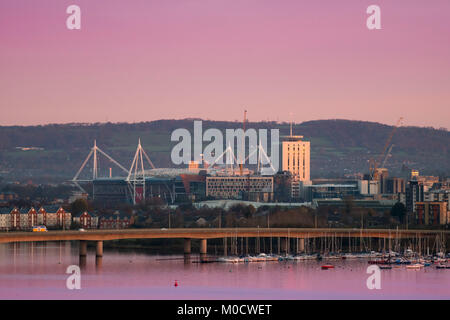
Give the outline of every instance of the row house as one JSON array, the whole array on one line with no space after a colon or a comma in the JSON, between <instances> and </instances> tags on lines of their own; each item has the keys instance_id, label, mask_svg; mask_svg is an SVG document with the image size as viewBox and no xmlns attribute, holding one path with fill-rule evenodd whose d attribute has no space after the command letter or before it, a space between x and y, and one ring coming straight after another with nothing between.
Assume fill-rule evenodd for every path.
<instances>
[{"instance_id":1,"label":"row house","mask_svg":"<svg viewBox=\"0 0 450 320\"><path fill-rule=\"evenodd\" d=\"M37 213L35 209L33 208L27 209L23 209L23 208L19 210L20 214L20 225L25 227L26 228L31 228L34 226L38 225Z\"/></svg>"},{"instance_id":2,"label":"row house","mask_svg":"<svg viewBox=\"0 0 450 320\"><path fill-rule=\"evenodd\" d=\"M81 228L86 229L97 229L98 227L98 216L96 215L85 211L85 212L78 214L73 217L73 221L79 224Z\"/></svg>"},{"instance_id":3,"label":"row house","mask_svg":"<svg viewBox=\"0 0 450 320\"><path fill-rule=\"evenodd\" d=\"M120 229L129 228L133 221L132 217L130 217L124 214L117 211L114 213L115 214L102 216L99 220L99 228L102 229Z\"/></svg>"},{"instance_id":4,"label":"row house","mask_svg":"<svg viewBox=\"0 0 450 320\"><path fill-rule=\"evenodd\" d=\"M0 208L0 230L5 230L9 227L11 219L10 212L11 214L11 209L9 208Z\"/></svg>"},{"instance_id":5,"label":"row house","mask_svg":"<svg viewBox=\"0 0 450 320\"><path fill-rule=\"evenodd\" d=\"M50 228L70 229L70 227L72 218L70 213L65 211L62 207L54 206L49 206L45 207L41 207L38 211L34 208L0 208L0 230L28 230L37 225L44 225Z\"/></svg>"},{"instance_id":6,"label":"row house","mask_svg":"<svg viewBox=\"0 0 450 320\"><path fill-rule=\"evenodd\" d=\"M43 225L51 229L70 229L72 221L79 224L80 228L89 229L120 229L129 228L133 222L133 218L118 211L113 214L99 217L93 213L85 212L76 215L72 217L72 213L65 211L62 207L56 206L43 206L37 210L34 208L0 208L0 230L29 230L34 226Z\"/></svg>"},{"instance_id":7,"label":"row house","mask_svg":"<svg viewBox=\"0 0 450 320\"><path fill-rule=\"evenodd\" d=\"M49 227L54 227L66 229L70 228L72 220L72 214L64 210L62 207L53 205L54 206L44 206L39 209L42 215L42 225Z\"/></svg>"}]
</instances>

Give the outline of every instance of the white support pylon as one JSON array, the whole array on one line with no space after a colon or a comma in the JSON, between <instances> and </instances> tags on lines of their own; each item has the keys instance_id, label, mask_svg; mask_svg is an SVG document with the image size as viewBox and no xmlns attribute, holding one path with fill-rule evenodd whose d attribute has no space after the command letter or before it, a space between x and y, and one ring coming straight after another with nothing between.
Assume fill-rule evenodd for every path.
<instances>
[{"instance_id":1,"label":"white support pylon","mask_svg":"<svg viewBox=\"0 0 450 320\"><path fill-rule=\"evenodd\" d=\"M92 182L98 178L98 153L100 153L117 166L124 171L128 173L128 170L126 169L110 156L100 149L97 145L94 139L94 145L91 149L88 155L77 172L72 180L72 183L79 188L82 192L86 193L86 191L80 186L79 182ZM87 164L91 157L93 157L93 167L92 180L84 179L82 180L78 179L83 170Z\"/></svg>"},{"instance_id":2,"label":"white support pylon","mask_svg":"<svg viewBox=\"0 0 450 320\"><path fill-rule=\"evenodd\" d=\"M94 161L93 172L93 180L96 180L98 176L98 166L97 149L98 149L96 144L96 140L94 140L93 156Z\"/></svg>"},{"instance_id":3,"label":"white support pylon","mask_svg":"<svg viewBox=\"0 0 450 320\"><path fill-rule=\"evenodd\" d=\"M146 172L145 174L144 156L152 169L156 169L150 158L145 151L142 146L140 138L139 137L138 145L130 169L128 170L128 174L126 180L131 187L132 194L133 198L132 200L133 204L136 204L136 200L138 197L140 201L145 200L146 191L145 188ZM172 199L172 193L171 196Z\"/></svg>"},{"instance_id":4,"label":"white support pylon","mask_svg":"<svg viewBox=\"0 0 450 320\"><path fill-rule=\"evenodd\" d=\"M231 147L231 145L229 142L229 146L217 157L215 159L209 166L212 168L219 160L223 159L224 156L226 156L225 163L225 169L233 174L234 174L234 163L238 162L233 151Z\"/></svg>"},{"instance_id":5,"label":"white support pylon","mask_svg":"<svg viewBox=\"0 0 450 320\"><path fill-rule=\"evenodd\" d=\"M261 140L258 147L258 155L257 172L262 175L263 173L263 165L265 164L269 164L271 169L272 169L272 174L276 173L276 172L275 168L274 168L270 158L268 156L262 145ZM265 158L265 162L264 160Z\"/></svg>"}]
</instances>

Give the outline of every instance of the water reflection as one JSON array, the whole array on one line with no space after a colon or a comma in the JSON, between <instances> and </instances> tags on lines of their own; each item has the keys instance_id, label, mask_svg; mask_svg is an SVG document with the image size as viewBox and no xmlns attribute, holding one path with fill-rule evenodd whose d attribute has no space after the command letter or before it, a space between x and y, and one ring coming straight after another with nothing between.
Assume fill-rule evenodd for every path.
<instances>
[{"instance_id":1,"label":"water reflection","mask_svg":"<svg viewBox=\"0 0 450 320\"><path fill-rule=\"evenodd\" d=\"M191 264L191 254L189 253L186 254L185 252L184 257L184 263L187 267L188 266Z\"/></svg>"},{"instance_id":2,"label":"water reflection","mask_svg":"<svg viewBox=\"0 0 450 320\"><path fill-rule=\"evenodd\" d=\"M80 255L79 258L79 266L81 270L85 270L87 265L87 256L84 256Z\"/></svg>"},{"instance_id":3,"label":"water reflection","mask_svg":"<svg viewBox=\"0 0 450 320\"><path fill-rule=\"evenodd\" d=\"M100 272L102 268L103 262L103 257L101 256L96 256L95 259L95 264L97 272Z\"/></svg>"},{"instance_id":4,"label":"water reflection","mask_svg":"<svg viewBox=\"0 0 450 320\"><path fill-rule=\"evenodd\" d=\"M336 269L324 271L320 269L323 262L312 261L297 262L277 262L228 264L224 263L200 263L204 257L198 254L180 255L159 255L149 254L145 251L105 249L103 257L96 257L95 247L88 247L87 256L80 256L77 242L17 243L0 245L0 299L14 298L25 299L56 299L73 298L73 293L66 289L67 267L71 265L79 265L82 270L81 289L77 296L81 299L285 299L353 298L360 299L386 298L391 299L450 299L450 270L440 270L430 267L419 270L407 270L403 268L382 271L382 290L368 290L366 286L368 262L364 260L346 260L332 261ZM179 285L174 287L175 279Z\"/></svg>"}]
</instances>

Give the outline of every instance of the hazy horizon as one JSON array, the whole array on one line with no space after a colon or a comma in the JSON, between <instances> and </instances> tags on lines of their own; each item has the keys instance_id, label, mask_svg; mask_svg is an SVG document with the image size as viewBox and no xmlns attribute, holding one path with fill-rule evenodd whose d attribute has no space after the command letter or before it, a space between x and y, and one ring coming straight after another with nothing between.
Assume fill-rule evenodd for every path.
<instances>
[{"instance_id":1,"label":"hazy horizon","mask_svg":"<svg viewBox=\"0 0 450 320\"><path fill-rule=\"evenodd\" d=\"M1 125L38 125L56 123L134 122L187 118L222 119L226 121L242 120L243 109L247 110L250 121L291 121L299 122L333 118L375 122L394 125L399 117L405 117L404 125L450 129L450 0L435 0L432 5L422 0L398 1L378 0L374 3L381 7L381 30L368 30L366 26L366 8L374 2L369 0L325 1L320 2L289 0L280 3L269 0L251 0L231 2L224 0L203 1L199 0L167 1L76 0L82 11L82 30L66 29L67 8L74 1L46 0L32 2L25 0L5 0L0 2L0 87Z\"/></svg>"},{"instance_id":2,"label":"hazy horizon","mask_svg":"<svg viewBox=\"0 0 450 320\"><path fill-rule=\"evenodd\" d=\"M196 120L216 122L237 122L239 123L243 121L243 119L226 120L220 119L212 119L198 118L189 117L185 118L165 118L149 120L144 120L135 122L115 121L111 121L103 122L105 121L91 122L67 122L25 125L18 124L12 125L6 125L0 124L0 127L36 127L41 126L64 125L93 125L116 124L127 124L131 125L135 124L156 122L157 121L192 121ZM325 119L317 119L309 120L298 122L291 122L295 126L302 125L303 123L321 121L343 121L364 122L377 124L381 125L392 126L396 125L396 123L384 123L376 121L372 121L352 119L334 118L336 119L329 118ZM278 124L283 124L288 125L290 122L287 120L278 121L274 120L254 120L247 118L247 123L255 123L274 122ZM401 127L429 128L436 130L440 130L444 129L449 131L449 128L428 126L412 125L408 124L403 121Z\"/></svg>"}]
</instances>

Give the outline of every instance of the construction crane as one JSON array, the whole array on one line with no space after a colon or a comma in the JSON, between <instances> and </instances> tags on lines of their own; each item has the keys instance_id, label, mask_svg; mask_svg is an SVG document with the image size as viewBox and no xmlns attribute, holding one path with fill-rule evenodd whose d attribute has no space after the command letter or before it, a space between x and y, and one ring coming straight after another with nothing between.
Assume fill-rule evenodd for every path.
<instances>
[{"instance_id":1,"label":"construction crane","mask_svg":"<svg viewBox=\"0 0 450 320\"><path fill-rule=\"evenodd\" d=\"M387 161L388 157L392 156L391 155L392 149L394 145L395 144L392 144L389 149L388 152L387 152L385 157L381 166L383 168L385 168L385 165Z\"/></svg>"},{"instance_id":2,"label":"construction crane","mask_svg":"<svg viewBox=\"0 0 450 320\"><path fill-rule=\"evenodd\" d=\"M370 167L369 171L371 180L378 180L378 169L380 165L386 161L383 161L387 150L398 127L402 125L403 117L400 117L397 122L395 126L393 128L386 142L382 152L379 156L377 160L371 159L370 162Z\"/></svg>"},{"instance_id":3,"label":"construction crane","mask_svg":"<svg viewBox=\"0 0 450 320\"><path fill-rule=\"evenodd\" d=\"M243 163L245 160L243 160L244 158L245 159L245 136L246 124L247 110L244 110L243 128L243 132L242 147L242 157L242 163L239 164L240 174L241 177L243 174Z\"/></svg>"}]
</instances>

